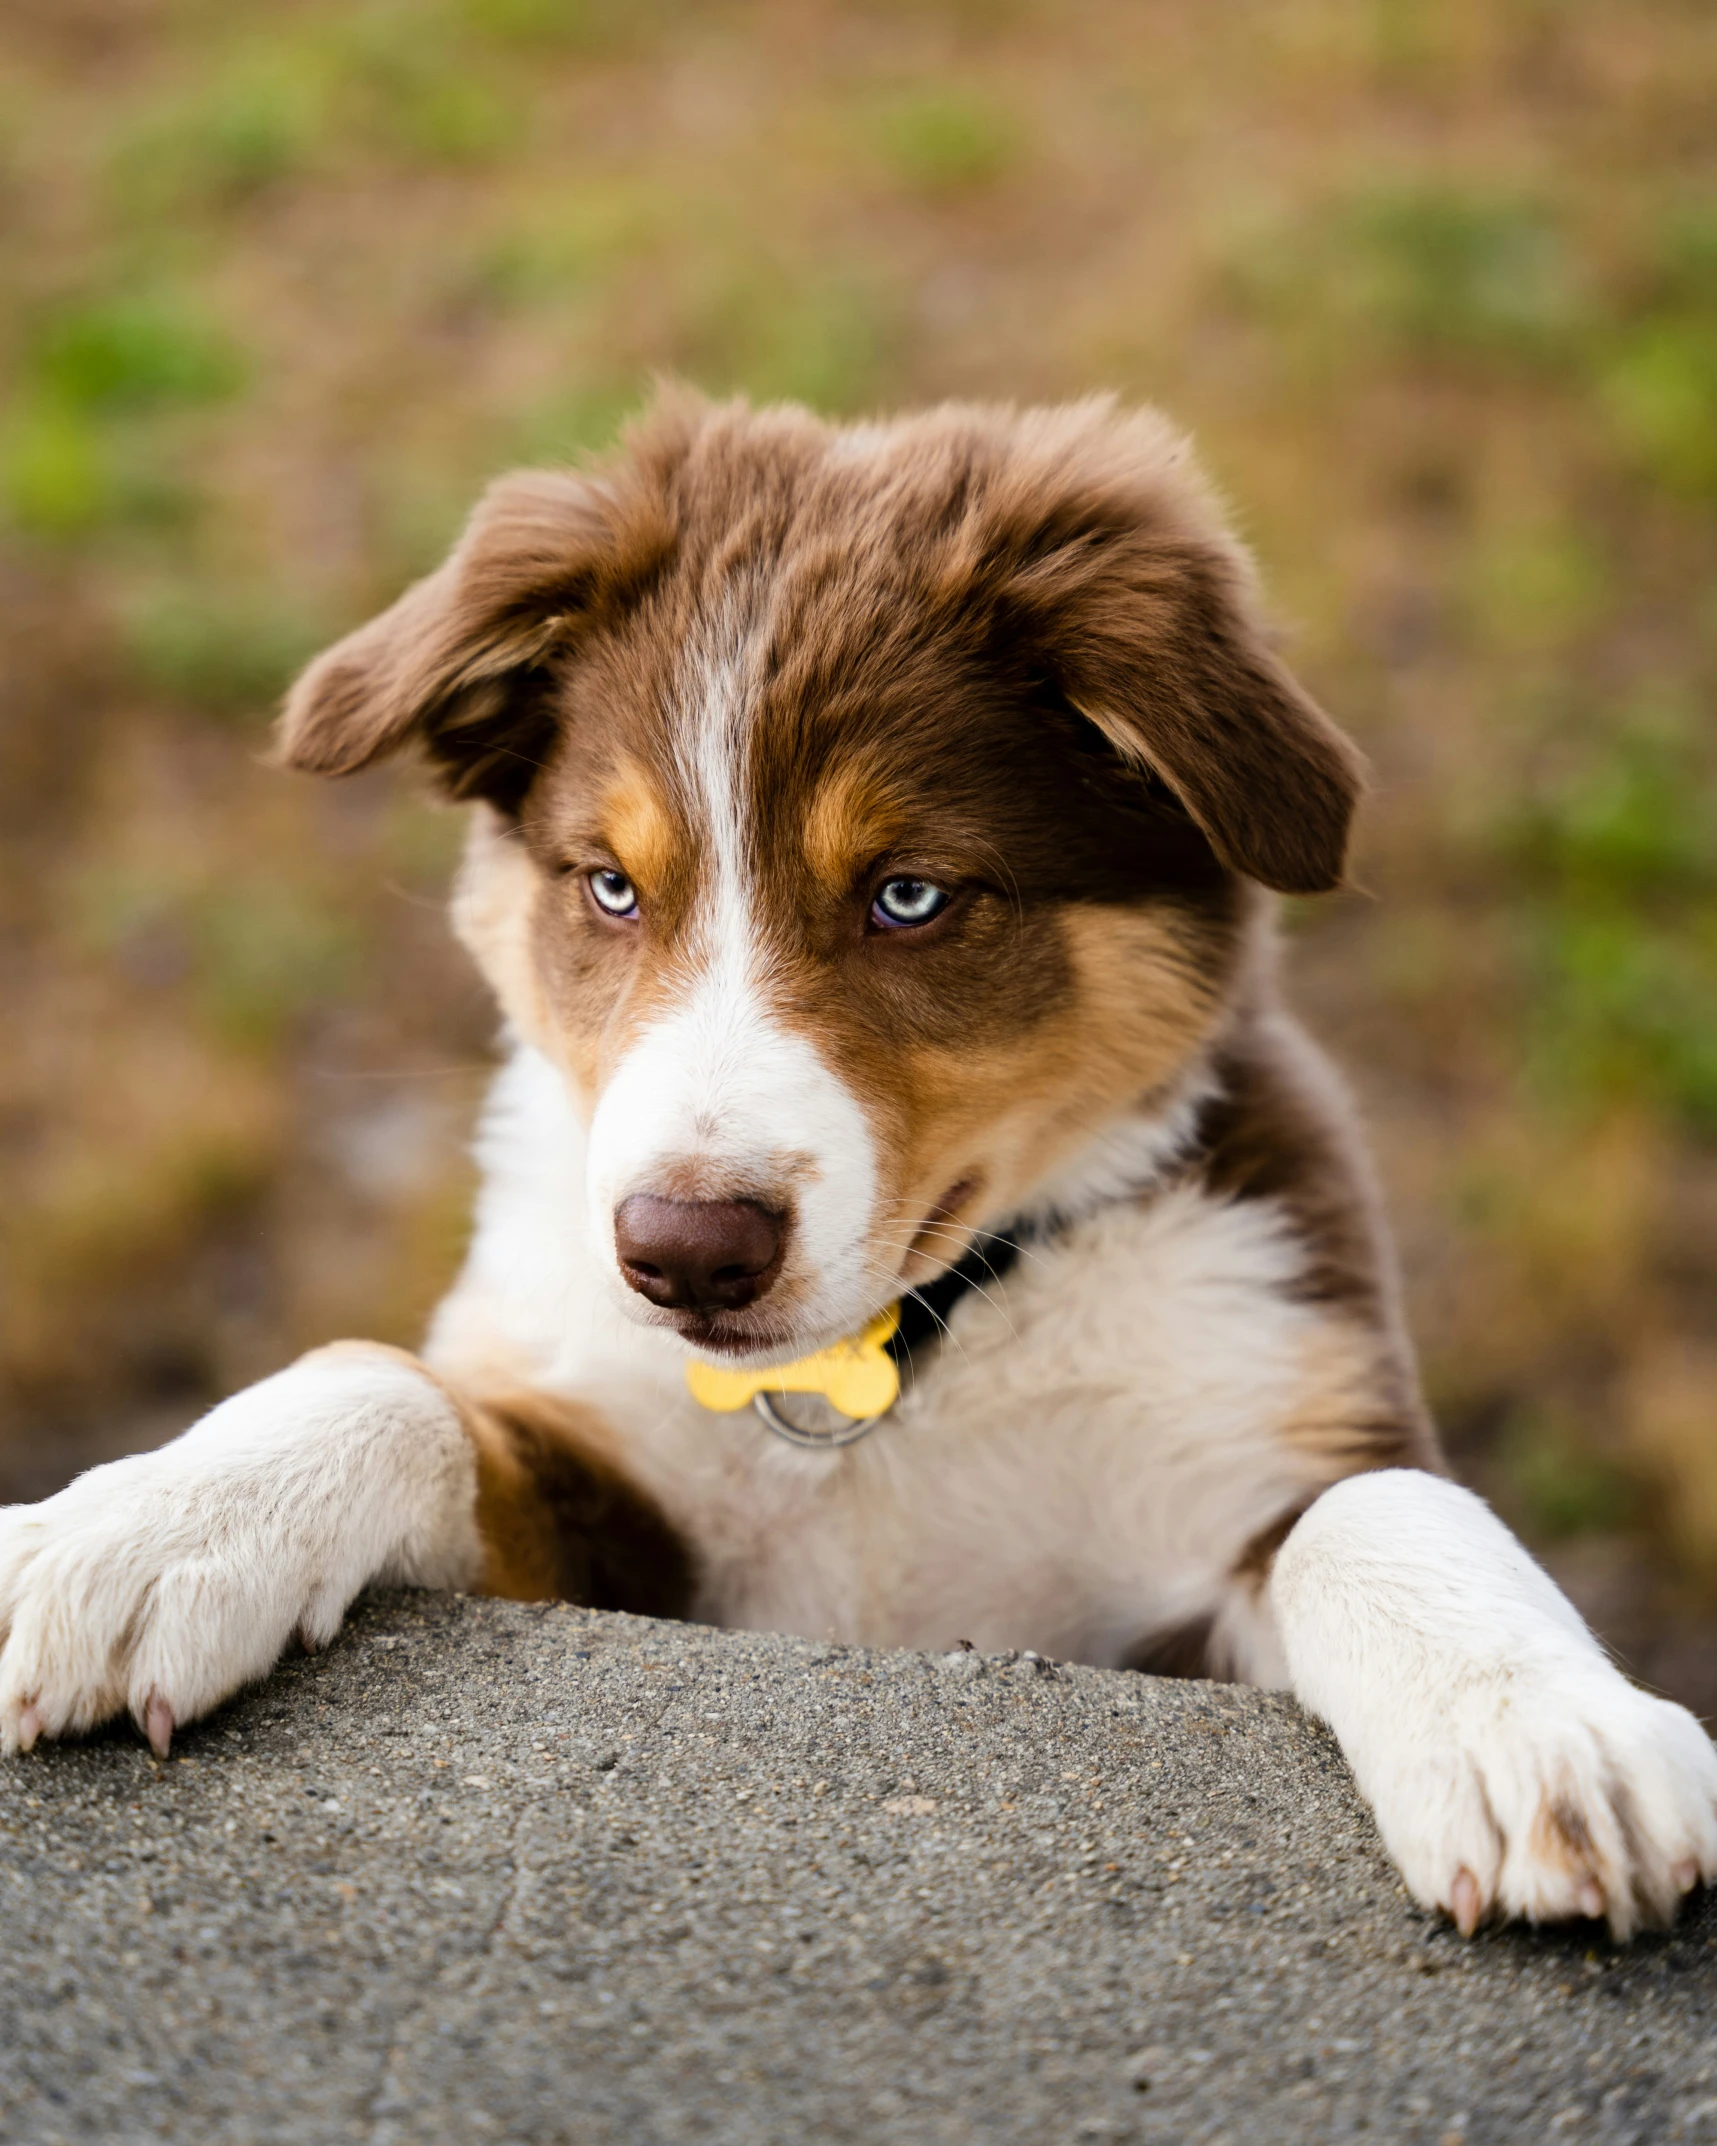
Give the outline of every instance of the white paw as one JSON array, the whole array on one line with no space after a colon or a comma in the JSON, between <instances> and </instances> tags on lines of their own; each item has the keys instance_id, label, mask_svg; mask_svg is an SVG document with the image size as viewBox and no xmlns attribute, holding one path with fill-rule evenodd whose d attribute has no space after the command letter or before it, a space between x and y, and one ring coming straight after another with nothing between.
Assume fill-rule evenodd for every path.
<instances>
[{"instance_id":1,"label":"white paw","mask_svg":"<svg viewBox=\"0 0 1717 2146\"><path fill-rule=\"evenodd\" d=\"M305 1605L301 1579L259 1539L257 1497L234 1479L192 1481L171 1448L97 1468L43 1504L0 1511L0 1750L29 1750L39 1738L81 1733L127 1708L159 1754L165 1755L175 1725L195 1717L273 1666Z\"/></svg>"},{"instance_id":2,"label":"white paw","mask_svg":"<svg viewBox=\"0 0 1717 2146\"><path fill-rule=\"evenodd\" d=\"M1540 1662L1524 1678L1484 1677L1455 1695L1434 1733L1371 1768L1368 1788L1384 1839L1419 1902L1448 1911L1465 1935L1492 1917L1547 1922L1582 1917L1603 1918L1618 1939L1671 1920L1681 1897L1702 1880L1717 1880L1717 1752L1691 1713L1631 1686L1608 1662L1595 1655L1549 1673Z\"/></svg>"},{"instance_id":3,"label":"white paw","mask_svg":"<svg viewBox=\"0 0 1717 2146\"><path fill-rule=\"evenodd\" d=\"M1634 1688L1609 1661L1569 1602L1481 1501L1454 1484L1411 1470L1386 1470L1346 1479L1318 1498L1288 1537L1271 1578L1271 1595L1296 1693L1334 1729L1410 1889L1422 1904L1447 1910L1466 1934L1489 1917L1605 1918L1618 1939L1671 1918L1682 1893L1717 1876L1717 1750L1687 1710Z\"/></svg>"},{"instance_id":4,"label":"white paw","mask_svg":"<svg viewBox=\"0 0 1717 2146\"><path fill-rule=\"evenodd\" d=\"M195 1718L271 1668L295 1632L311 1647L327 1643L361 1585L378 1576L461 1585L475 1575L474 1467L453 1406L427 1378L394 1354L348 1346L320 1352L229 1401L171 1446L94 1469L41 1505L0 1509L0 1751L29 1750L39 1738L81 1733L127 1709L162 1756L177 1725Z\"/></svg>"}]
</instances>

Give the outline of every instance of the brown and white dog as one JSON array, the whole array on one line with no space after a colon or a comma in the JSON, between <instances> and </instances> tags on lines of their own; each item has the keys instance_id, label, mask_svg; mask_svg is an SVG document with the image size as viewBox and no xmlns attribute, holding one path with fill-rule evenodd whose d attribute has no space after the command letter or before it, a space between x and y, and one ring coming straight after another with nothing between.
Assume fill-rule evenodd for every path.
<instances>
[{"instance_id":1,"label":"brown and white dog","mask_svg":"<svg viewBox=\"0 0 1717 2146\"><path fill-rule=\"evenodd\" d=\"M288 764L340 774L415 742L474 813L455 921L504 1007L512 1046L480 1140L486 1174L470 1257L420 1356L342 1342L231 1399L169 1447L92 1471L45 1504L0 1513L0 1738L13 1751L130 1709L154 1744L268 1669L295 1632L325 1642L364 1583L391 1578L892 1645L1005 1649L1288 1685L1335 1729L1414 1895L1457 1918L1604 1916L1624 1936L1717 1872L1717 1755L1691 1715L1628 1684L1556 1588L1479 1501L1447 1480L1419 1395L1378 1207L1339 1086L1277 999L1269 895L1337 886L1360 777L1354 753L1270 652L1246 563L1174 431L1101 401L1037 412L955 407L859 427L667 395L606 465L499 482L444 567L310 667L283 718ZM859 1442L811 1452L690 1396L687 1360L778 1365L842 1340L915 1289L941 1304L946 1334L917 1341L898 1405ZM973 1247L1019 1251L1000 1282L961 1289Z\"/></svg>"}]
</instances>

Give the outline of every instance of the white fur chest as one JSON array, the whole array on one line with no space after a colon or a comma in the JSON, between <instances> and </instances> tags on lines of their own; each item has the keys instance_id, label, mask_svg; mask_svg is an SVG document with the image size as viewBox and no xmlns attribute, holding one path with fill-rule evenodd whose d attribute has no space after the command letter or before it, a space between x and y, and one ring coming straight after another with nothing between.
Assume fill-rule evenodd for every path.
<instances>
[{"instance_id":1,"label":"white fur chest","mask_svg":"<svg viewBox=\"0 0 1717 2146\"><path fill-rule=\"evenodd\" d=\"M580 1245L580 1129L557 1075L527 1051L502 1074L480 1147L488 1173L468 1270L437 1320L428 1355L449 1374L525 1378L598 1407L613 1432L614 1455L691 1541L703 1577L697 1612L712 1621L886 1644L1024 1646L1087 1660L1116 1661L1147 1632L1214 1613L1243 1546L1318 1481L1282 1432L1327 1350L1326 1322L1289 1293L1301 1256L1279 1213L1265 1205L1219 1203L1189 1185L1106 1207L1053 1242L1028 1248L1002 1288L966 1296L890 1418L862 1442L831 1455L798 1452L751 1415L713 1416L690 1402L677 1345L629 1323Z\"/></svg>"}]
</instances>

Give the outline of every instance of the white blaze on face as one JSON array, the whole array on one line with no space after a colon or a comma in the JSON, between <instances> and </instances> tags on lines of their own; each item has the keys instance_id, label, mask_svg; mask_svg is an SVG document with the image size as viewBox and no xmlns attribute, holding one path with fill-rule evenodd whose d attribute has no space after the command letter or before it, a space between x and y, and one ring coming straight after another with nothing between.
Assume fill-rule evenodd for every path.
<instances>
[{"instance_id":1,"label":"white blaze on face","mask_svg":"<svg viewBox=\"0 0 1717 2146\"><path fill-rule=\"evenodd\" d=\"M594 1240L636 1314L645 1307L621 1282L614 1252L614 1211L632 1194L752 1199L793 1216L783 1266L773 1291L756 1306L759 1323L770 1326L771 1297L790 1310L793 1343L809 1347L852 1330L875 1310L865 1248L878 1184L875 1145L863 1109L805 1036L782 1021L767 1000L768 953L744 826L745 640L734 632L722 657L698 665L697 712L685 769L706 833L699 900L680 1000L637 1037L601 1092L591 1124L588 1222Z\"/></svg>"}]
</instances>

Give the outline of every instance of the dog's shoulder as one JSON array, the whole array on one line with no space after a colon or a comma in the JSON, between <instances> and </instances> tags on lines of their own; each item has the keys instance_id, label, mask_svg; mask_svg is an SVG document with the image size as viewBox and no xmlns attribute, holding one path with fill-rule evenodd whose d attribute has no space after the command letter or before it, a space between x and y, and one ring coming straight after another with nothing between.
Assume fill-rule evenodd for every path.
<instances>
[{"instance_id":1,"label":"dog's shoulder","mask_svg":"<svg viewBox=\"0 0 1717 2146\"><path fill-rule=\"evenodd\" d=\"M1326 1331L1364 1337L1373 1399L1363 1421L1337 1431L1341 1452L1365 1466L1444 1467L1436 1432L1424 1402L1405 1316L1394 1244L1356 1108L1334 1066L1297 1021L1269 994L1243 1010L1216 1055L1211 1092L1186 1169L1207 1197L1239 1208L1267 1210L1287 1234L1296 1255L1290 1293L1322 1314Z\"/></svg>"},{"instance_id":2,"label":"dog's shoulder","mask_svg":"<svg viewBox=\"0 0 1717 2146\"><path fill-rule=\"evenodd\" d=\"M1297 1289L1305 1296L1374 1323L1406 1342L1400 1315L1398 1278L1391 1236L1355 1104L1332 1062L1272 993L1243 1005L1213 1056L1210 1083L1184 1168L1211 1197L1245 1206L1265 1204L1285 1219L1300 1255Z\"/></svg>"},{"instance_id":3,"label":"dog's shoulder","mask_svg":"<svg viewBox=\"0 0 1717 2146\"><path fill-rule=\"evenodd\" d=\"M1293 1436L1318 1448L1328 1481L1364 1468L1408 1465L1441 1470L1444 1466L1433 1422L1425 1405L1405 1316L1394 1244L1356 1106L1334 1065L1279 999L1272 981L1242 1004L1212 1059L1210 1089L1181 1167L1181 1181L1215 1209L1258 1226L1266 1218L1289 1254L1276 1294L1304 1310L1316 1360L1360 1366L1297 1416Z\"/></svg>"}]
</instances>

